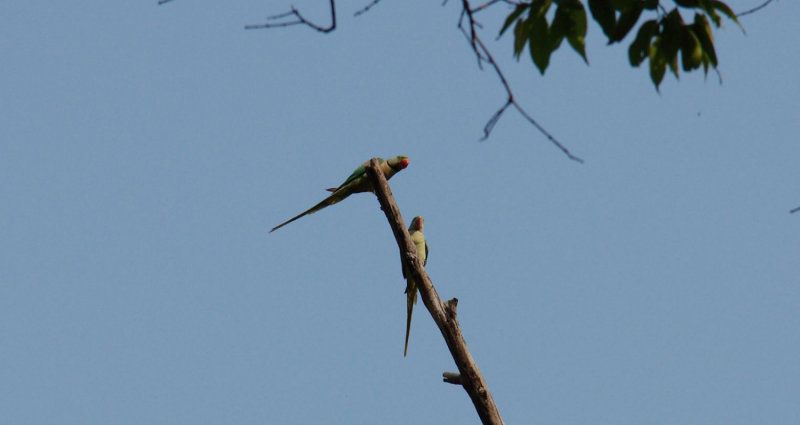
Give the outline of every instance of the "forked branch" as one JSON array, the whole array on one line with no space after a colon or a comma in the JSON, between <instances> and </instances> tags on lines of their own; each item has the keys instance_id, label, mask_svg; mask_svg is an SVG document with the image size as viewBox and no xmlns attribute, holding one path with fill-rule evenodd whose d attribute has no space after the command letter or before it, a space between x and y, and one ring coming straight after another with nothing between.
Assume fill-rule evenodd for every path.
<instances>
[{"instance_id":1,"label":"forked branch","mask_svg":"<svg viewBox=\"0 0 800 425\"><path fill-rule=\"evenodd\" d=\"M484 135L480 141L488 139L492 130L508 107L513 105L515 109L543 135L569 158L580 163L585 162L580 158L574 155L560 142L523 109L517 101L505 76L497 63L475 29L481 25L475 21L474 14L499 1L490 1L472 10L469 0L462 0L462 12L459 20L458 27L466 37L478 61L478 65L482 70L482 63L487 63L493 68L507 94L507 99L505 104L495 112L484 127Z\"/></svg>"},{"instance_id":2,"label":"forked branch","mask_svg":"<svg viewBox=\"0 0 800 425\"><path fill-rule=\"evenodd\" d=\"M523 109L516 99L503 73L486 46L478 35L476 29L481 27L473 15L498 3L517 4L517 2L509 0L491 0L473 9L468 0L462 0L462 11L459 20L458 27L466 37L472 50L476 54L478 67L483 70L483 63L489 64L494 70L507 94L507 101L501 108L494 113L483 129L484 134L480 141L487 140L492 130L508 107L513 105L518 112L553 144L557 147L569 158L580 163L585 162L580 158L574 155L560 142ZM283 27L297 25L305 25L320 32L327 33L333 31L336 26L336 9L334 0L330 0L332 23L330 27L321 27L307 20L298 10L293 7L288 12L268 17L267 21L276 21L262 24L244 26L247 29L257 29ZM381 0L373 0L354 14L357 16L364 13L377 4Z\"/></svg>"},{"instance_id":3,"label":"forked branch","mask_svg":"<svg viewBox=\"0 0 800 425\"><path fill-rule=\"evenodd\" d=\"M504 425L485 381L467 348L456 317L456 310L452 303L445 304L440 299L417 255L416 248L406 228L405 223L394 200L389 186L381 170L377 159L373 158L365 170L375 190L376 195L391 227L399 248L404 263L416 281L423 303L432 316L442 334L460 373L460 383L471 399L483 424L488 425Z\"/></svg>"},{"instance_id":4,"label":"forked branch","mask_svg":"<svg viewBox=\"0 0 800 425\"><path fill-rule=\"evenodd\" d=\"M305 25L317 31L324 33L332 32L336 27L336 13L335 2L334 0L330 0L330 5L332 24L328 27L323 27L315 24L309 21L296 9L292 6L290 11L280 14L267 17L267 21L273 21L280 20L284 18L293 17L295 20L291 20L279 22L270 22L263 24L246 25L244 29L257 29L281 27L296 25Z\"/></svg>"}]
</instances>

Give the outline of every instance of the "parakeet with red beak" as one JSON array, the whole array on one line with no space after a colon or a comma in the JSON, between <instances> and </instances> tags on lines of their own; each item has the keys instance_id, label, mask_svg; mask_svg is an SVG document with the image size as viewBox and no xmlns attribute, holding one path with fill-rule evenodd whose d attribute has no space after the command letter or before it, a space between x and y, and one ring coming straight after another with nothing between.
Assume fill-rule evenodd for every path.
<instances>
[{"instance_id":1,"label":"parakeet with red beak","mask_svg":"<svg viewBox=\"0 0 800 425\"><path fill-rule=\"evenodd\" d=\"M417 251L417 255L421 263L425 266L427 262L428 252L428 246L423 232L424 220L420 215L413 218L408 230ZM407 281L407 287L405 292L407 295L407 330L406 334L404 356L407 355L408 344L413 308L417 300L417 283L410 272L407 269L403 264L403 276Z\"/></svg>"},{"instance_id":2,"label":"parakeet with red beak","mask_svg":"<svg viewBox=\"0 0 800 425\"><path fill-rule=\"evenodd\" d=\"M270 233L306 215L312 214L331 205L338 203L352 194L366 192L374 192L372 185L366 173L366 167L370 161L367 161L355 170L338 188L326 189L333 193L315 206L285 222L273 228ZM397 156L386 160L381 158L377 158L384 176L388 180L394 175L408 166L410 160L405 156Z\"/></svg>"}]
</instances>

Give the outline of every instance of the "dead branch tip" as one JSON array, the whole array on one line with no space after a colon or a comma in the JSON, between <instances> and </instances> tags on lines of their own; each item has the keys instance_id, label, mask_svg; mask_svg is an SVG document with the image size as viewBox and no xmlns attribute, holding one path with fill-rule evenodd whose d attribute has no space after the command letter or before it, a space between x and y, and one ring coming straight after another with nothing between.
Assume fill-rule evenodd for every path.
<instances>
[{"instance_id":1,"label":"dead branch tip","mask_svg":"<svg viewBox=\"0 0 800 425\"><path fill-rule=\"evenodd\" d=\"M461 379L461 375L459 373L451 372L443 372L443 382L448 383L455 385L462 385Z\"/></svg>"},{"instance_id":2,"label":"dead branch tip","mask_svg":"<svg viewBox=\"0 0 800 425\"><path fill-rule=\"evenodd\" d=\"M270 22L262 24L246 25L244 29L258 29L282 27L297 25L305 25L319 32L326 33L332 32L336 27L336 17L335 0L330 0L331 17L332 21L331 25L328 27L323 27L315 24L309 21L296 9L292 6L290 11L276 15L267 17L267 21L273 21L289 17L293 17L296 19L282 22Z\"/></svg>"}]
</instances>

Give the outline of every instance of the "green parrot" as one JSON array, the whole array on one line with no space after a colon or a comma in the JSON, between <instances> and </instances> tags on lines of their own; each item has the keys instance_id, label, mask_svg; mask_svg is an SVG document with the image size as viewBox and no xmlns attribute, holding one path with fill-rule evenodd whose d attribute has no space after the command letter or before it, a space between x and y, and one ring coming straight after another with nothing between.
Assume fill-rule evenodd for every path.
<instances>
[{"instance_id":1,"label":"green parrot","mask_svg":"<svg viewBox=\"0 0 800 425\"><path fill-rule=\"evenodd\" d=\"M408 230L412 240L416 248L418 257L424 267L427 263L428 251L428 246L423 231L424 221L422 216L417 216L412 219L411 225ZM405 347L404 356L407 355L408 344L413 308L417 301L417 284L412 275L403 264L403 276L407 281L407 286L405 292L407 295L407 329L405 341Z\"/></svg>"},{"instance_id":2,"label":"green parrot","mask_svg":"<svg viewBox=\"0 0 800 425\"><path fill-rule=\"evenodd\" d=\"M366 167L370 161L367 161L355 170L339 187L326 189L333 193L313 207L285 222L273 228L270 233L306 215L312 214L331 205L338 203L352 194L366 192L374 192L372 185L366 173ZM408 166L409 162L408 157L400 155L386 160L378 158L382 172L388 181L395 174Z\"/></svg>"}]
</instances>

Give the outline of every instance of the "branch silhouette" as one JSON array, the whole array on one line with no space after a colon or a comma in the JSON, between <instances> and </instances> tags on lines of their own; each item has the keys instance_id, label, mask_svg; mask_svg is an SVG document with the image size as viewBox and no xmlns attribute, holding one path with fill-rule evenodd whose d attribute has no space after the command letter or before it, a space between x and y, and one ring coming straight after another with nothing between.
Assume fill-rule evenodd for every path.
<instances>
[{"instance_id":1,"label":"branch silhouette","mask_svg":"<svg viewBox=\"0 0 800 425\"><path fill-rule=\"evenodd\" d=\"M767 0L767 1L756 7L746 11L736 14L737 17L745 16L746 15L751 14L762 9L771 3L774 0Z\"/></svg>"},{"instance_id":2,"label":"branch silhouette","mask_svg":"<svg viewBox=\"0 0 800 425\"><path fill-rule=\"evenodd\" d=\"M570 159L580 163L585 161L570 152L568 148L557 139L532 117L518 102L503 72L478 34L476 28L482 28L481 24L476 21L473 15L499 3L504 3L508 5L518 5L525 2L510 0L490 0L476 7L472 7L469 0L461 0L462 6L458 27L466 37L469 44L477 59L479 69L483 69L483 63L489 64L493 68L501 83L507 95L506 101L490 118L482 130L484 134L480 141L487 140L495 126L508 108L512 106L534 127ZM298 10L293 7L287 12L267 17L267 21L276 21L285 18L294 18L287 21L275 22L269 22L262 24L245 25L245 29L260 29L304 25L323 33L332 32L336 27L336 9L335 0L329 0L332 21L330 26L324 27L307 20ZM735 15L742 16L754 13L768 6L774 0L767 0L758 6ZM368 4L356 12L355 17L365 13L381 0L371 0ZM158 5L167 3L173 0L158 0ZM444 0L443 5L448 1Z\"/></svg>"},{"instance_id":3,"label":"branch silhouette","mask_svg":"<svg viewBox=\"0 0 800 425\"><path fill-rule=\"evenodd\" d=\"M292 6L290 11L281 14L270 16L266 18L268 21L281 19L292 16L297 20L272 23L246 25L244 29L257 29L283 27L297 25L305 25L317 31L324 33L332 32L336 27L336 13L335 2L334 0L330 0L331 17L332 21L331 25L328 27L319 26L305 19L301 13Z\"/></svg>"},{"instance_id":4,"label":"branch silhouette","mask_svg":"<svg viewBox=\"0 0 800 425\"><path fill-rule=\"evenodd\" d=\"M416 248L406 228L405 223L395 202L389 186L381 170L377 158L372 158L365 169L395 237L404 263L416 281L423 302L439 328L455 362L460 374L458 381L468 394L472 401L481 420L484 425L503 425L502 419L481 373L468 350L456 316L457 299L443 303L439 297L422 264L418 257ZM444 377L446 382L454 383L453 373Z\"/></svg>"},{"instance_id":5,"label":"branch silhouette","mask_svg":"<svg viewBox=\"0 0 800 425\"><path fill-rule=\"evenodd\" d=\"M472 9L469 0L462 0L462 10L459 21L458 26L467 39L478 61L479 68L483 69L482 63L487 63L494 69L502 84L507 94L506 102L489 120L483 130L485 135L479 140L484 141L488 139L492 130L508 107L512 106L543 135L570 159L580 163L585 162L580 158L574 155L560 142L523 109L517 101L511 88L504 74L486 46L478 35L476 29L482 27L474 18L474 14L492 5L500 2L513 4L513 2L494 0ZM465 17L467 24L465 28Z\"/></svg>"},{"instance_id":6,"label":"branch silhouette","mask_svg":"<svg viewBox=\"0 0 800 425\"><path fill-rule=\"evenodd\" d=\"M582 163L582 159L574 155L560 142L530 115L522 107L517 101L504 75L488 49L476 32L476 28L483 27L474 18L473 14L498 3L517 4L516 2L505 0L491 0L473 9L468 0L462 0L462 10L459 20L458 27L466 37L478 60L478 67L482 70L484 62L491 66L500 79L508 97L506 102L489 120L483 129L484 134L480 141L488 140L492 130L508 107L512 106L531 124L570 159ZM268 17L267 20L272 21L294 16L294 20L279 22L269 22L264 24L248 25L244 29L258 29L282 27L297 25L305 25L320 32L328 33L334 30L336 26L336 8L334 0L330 0L332 23L330 27L321 27L305 19L298 10L293 7L288 12ZM372 0L368 5L356 12L355 16L361 15L377 4L381 0ZM465 28L465 16L468 24Z\"/></svg>"},{"instance_id":7,"label":"branch silhouette","mask_svg":"<svg viewBox=\"0 0 800 425\"><path fill-rule=\"evenodd\" d=\"M354 16L358 16L364 13L365 13L379 2L381 0L372 0L370 3L355 13Z\"/></svg>"}]
</instances>

